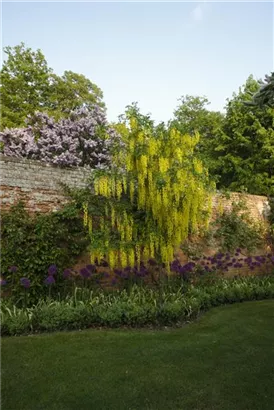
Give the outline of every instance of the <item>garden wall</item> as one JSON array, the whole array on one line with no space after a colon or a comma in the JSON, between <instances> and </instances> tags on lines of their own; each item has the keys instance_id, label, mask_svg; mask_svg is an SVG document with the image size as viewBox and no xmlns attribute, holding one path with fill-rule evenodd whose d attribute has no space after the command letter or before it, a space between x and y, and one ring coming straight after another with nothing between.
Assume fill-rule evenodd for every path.
<instances>
[{"instance_id":1,"label":"garden wall","mask_svg":"<svg viewBox=\"0 0 274 410\"><path fill-rule=\"evenodd\" d=\"M62 168L32 160L10 157L6 157L0 154L0 165L1 177L0 198L2 210L8 209L20 200L24 202L26 209L30 212L45 212L55 211L61 208L68 201L62 190L62 184L66 184L70 187L84 188L87 184L87 179L91 171L83 168ZM244 199L248 207L249 212L253 219L259 221L264 221L268 205L267 198L263 196L259 196L234 193L230 194L230 198L227 198L218 193L213 197L213 207L212 218L214 218L220 209L230 210L233 200L237 202L241 199ZM77 269L89 262L89 255L85 254L78 260ZM186 262L187 258L182 252L180 258L182 262ZM213 254L216 250L210 248L208 254ZM233 268L229 274L235 274Z\"/></svg>"},{"instance_id":2,"label":"garden wall","mask_svg":"<svg viewBox=\"0 0 274 410\"><path fill-rule=\"evenodd\" d=\"M0 159L1 185L0 192L1 209L8 209L14 204L21 200L25 203L26 209L30 212L46 212L59 210L67 200L61 186L62 183L70 187L74 187L83 188L87 185L86 180L90 174L89 170L82 168L62 168L37 161L11 157L6 157L1 154Z\"/></svg>"},{"instance_id":3,"label":"garden wall","mask_svg":"<svg viewBox=\"0 0 274 410\"><path fill-rule=\"evenodd\" d=\"M45 212L54 211L60 209L67 199L61 188L61 183L68 185L70 187L84 188L87 184L86 180L90 174L89 170L80 167L70 168L62 168L37 161L11 157L0 156L1 186L0 197L2 209L8 209L11 205L16 203L20 200L24 201L27 210L31 212ZM238 201L241 199L245 199L247 205L251 216L256 220L260 220L264 219L264 215L267 208L267 198L263 196L247 195L235 193L231 194L229 199L217 193L213 199L213 219L219 208L229 209L233 201Z\"/></svg>"}]
</instances>

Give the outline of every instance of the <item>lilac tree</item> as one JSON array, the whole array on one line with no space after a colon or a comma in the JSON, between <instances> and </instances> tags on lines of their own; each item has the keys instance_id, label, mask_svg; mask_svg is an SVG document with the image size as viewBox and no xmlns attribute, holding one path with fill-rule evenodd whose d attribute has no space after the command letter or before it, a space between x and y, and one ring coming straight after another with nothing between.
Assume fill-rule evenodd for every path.
<instances>
[{"instance_id":1,"label":"lilac tree","mask_svg":"<svg viewBox=\"0 0 274 410\"><path fill-rule=\"evenodd\" d=\"M62 166L87 166L91 168L105 168L110 165L111 155L115 150L119 150L123 144L119 134L112 128L108 125L105 112L101 107L95 105L91 108L82 108L71 112L69 118L57 121L45 114L37 111L34 116L28 116L26 122L26 127L22 128L6 129L0 133L1 150L4 155L39 160L45 162Z\"/></svg>"}]
</instances>

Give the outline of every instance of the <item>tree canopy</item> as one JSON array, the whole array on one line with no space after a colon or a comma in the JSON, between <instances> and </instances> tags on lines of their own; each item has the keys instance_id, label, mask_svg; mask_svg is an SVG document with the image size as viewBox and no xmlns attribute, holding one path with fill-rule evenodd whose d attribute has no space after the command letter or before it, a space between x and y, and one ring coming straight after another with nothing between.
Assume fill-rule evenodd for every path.
<instances>
[{"instance_id":1,"label":"tree canopy","mask_svg":"<svg viewBox=\"0 0 274 410\"><path fill-rule=\"evenodd\" d=\"M274 108L274 72L273 72L269 75L265 75L265 80L263 81L261 80L258 82L260 86L259 90L253 95L251 92L252 98L253 96L252 101L245 102L246 105L258 106L261 108L264 106L268 106Z\"/></svg>"},{"instance_id":2,"label":"tree canopy","mask_svg":"<svg viewBox=\"0 0 274 410\"><path fill-rule=\"evenodd\" d=\"M2 129L6 127L10 128L23 126L27 115L33 115L36 111L45 112L57 119L68 116L69 112L83 106L89 106L93 104L104 106L103 100L103 94L99 87L94 84L82 74L78 74L71 71L65 71L62 77L54 74L41 50L34 51L23 43L14 47L9 46L4 48L4 52L7 57L3 64L1 71L1 105L2 119L1 123Z\"/></svg>"},{"instance_id":3,"label":"tree canopy","mask_svg":"<svg viewBox=\"0 0 274 410\"><path fill-rule=\"evenodd\" d=\"M215 170L219 177L219 186L238 191L245 190L252 194L267 195L273 193L274 183L274 132L273 128L274 120L274 114L273 109L267 107L257 108L243 104L251 99L250 94L256 92L259 88L259 84L251 75L247 80L245 85L240 89L238 94L234 93L233 97L228 103L224 122L222 132L217 139L215 147L215 151L219 155Z\"/></svg>"},{"instance_id":4,"label":"tree canopy","mask_svg":"<svg viewBox=\"0 0 274 410\"><path fill-rule=\"evenodd\" d=\"M171 123L176 124L182 132L193 135L196 130L200 135L200 140L196 147L199 155L208 167L210 175L217 183L217 188L235 191L245 191L252 194L265 195L273 195L274 185L274 110L267 104L260 105L253 102L254 98L258 102L256 95L261 92L261 83L250 76L238 93L234 93L231 99L227 103L224 114L207 110L208 101L206 97L182 96L181 104L174 113L174 118ZM269 76L269 85L272 80ZM268 102L272 101L269 96Z\"/></svg>"},{"instance_id":5,"label":"tree canopy","mask_svg":"<svg viewBox=\"0 0 274 410\"><path fill-rule=\"evenodd\" d=\"M217 111L212 111L208 109L210 102L205 96L195 96L187 95L181 97L180 104L174 112L174 118L170 121L170 125L177 127L183 134L195 135L195 133L199 133L200 139L195 149L196 152L210 170L213 166L212 162L215 162L214 154L212 151L212 147L214 146L217 136L220 132L224 119L224 115Z\"/></svg>"}]
</instances>

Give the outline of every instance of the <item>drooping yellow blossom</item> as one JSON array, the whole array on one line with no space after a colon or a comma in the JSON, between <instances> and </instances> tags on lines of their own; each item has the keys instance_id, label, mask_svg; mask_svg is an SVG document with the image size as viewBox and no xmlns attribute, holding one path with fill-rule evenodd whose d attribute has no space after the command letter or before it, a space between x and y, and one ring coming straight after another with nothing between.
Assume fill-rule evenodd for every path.
<instances>
[{"instance_id":1,"label":"drooping yellow blossom","mask_svg":"<svg viewBox=\"0 0 274 410\"><path fill-rule=\"evenodd\" d=\"M84 216L83 222L84 226L87 226L88 222L88 205L89 204L85 203L83 204Z\"/></svg>"},{"instance_id":2,"label":"drooping yellow blossom","mask_svg":"<svg viewBox=\"0 0 274 410\"><path fill-rule=\"evenodd\" d=\"M169 263L173 258L174 248L178 246L187 238L190 228L195 231L207 226L208 219L203 216L210 211L210 194L205 190L203 181L208 175L201 161L195 158L194 149L199 140L199 136L196 132L194 136L183 134L178 130L172 128L167 132L154 130L139 123L136 118L130 118L130 128L120 127L123 132L123 140L126 145L126 150L115 157L113 163L122 165L123 169L120 178L118 173L99 176L94 182L95 195L101 195L110 201L105 209L105 216L99 224L99 228L104 236L101 246L103 247L102 254L106 253L111 268L121 266L140 264L141 260L145 260L158 256L166 265L169 270ZM126 210L118 204L123 202L128 194L132 208L136 210L136 205L140 215L145 214L145 219L140 227L136 215L131 213L130 207ZM110 233L116 232L120 242L117 249L113 249ZM84 224L88 225L91 218L84 204ZM91 233L96 224L95 220L88 226Z\"/></svg>"}]
</instances>

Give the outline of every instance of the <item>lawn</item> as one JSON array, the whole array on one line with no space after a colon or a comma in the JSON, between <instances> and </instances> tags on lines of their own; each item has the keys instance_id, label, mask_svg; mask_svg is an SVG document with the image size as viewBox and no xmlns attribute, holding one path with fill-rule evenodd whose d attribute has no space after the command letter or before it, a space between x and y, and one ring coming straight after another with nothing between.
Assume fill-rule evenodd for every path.
<instances>
[{"instance_id":1,"label":"lawn","mask_svg":"<svg viewBox=\"0 0 274 410\"><path fill-rule=\"evenodd\" d=\"M212 309L195 322L178 329L154 330L93 330L6 338L2 338L2 410L88 410L92 409L121 410L169 409L194 410L210 409L243 410L274 410L274 300L266 300L232 305Z\"/></svg>"}]
</instances>

